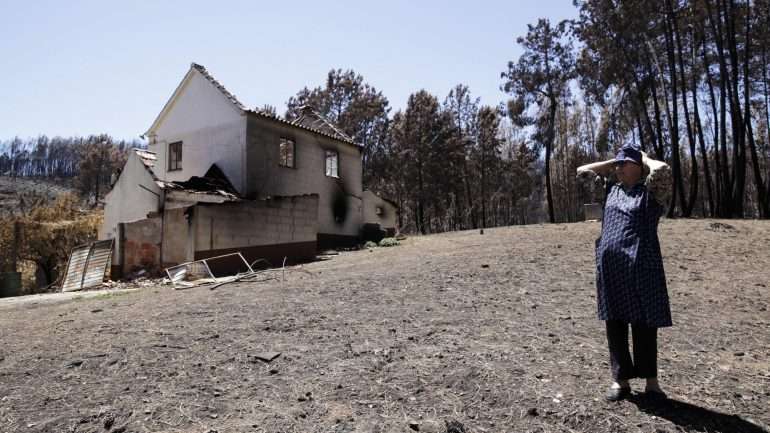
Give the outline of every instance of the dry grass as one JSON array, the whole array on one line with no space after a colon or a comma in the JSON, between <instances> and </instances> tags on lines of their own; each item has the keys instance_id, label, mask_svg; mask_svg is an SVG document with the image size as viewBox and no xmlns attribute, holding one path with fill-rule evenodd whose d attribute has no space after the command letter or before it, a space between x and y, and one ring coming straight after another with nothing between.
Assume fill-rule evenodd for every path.
<instances>
[{"instance_id":1,"label":"dry grass","mask_svg":"<svg viewBox=\"0 0 770 433\"><path fill-rule=\"evenodd\" d=\"M103 218L101 209L87 210L80 209L78 197L68 193L63 193L50 203L42 201L20 213L9 216L0 216L0 248L4 253L0 258L0 271L12 271L14 266L13 252L16 245L16 271L22 273L23 293L29 294L43 292L56 285L57 281L62 278L69 255L73 247L95 240ZM38 268L44 278L47 274L51 280L37 283Z\"/></svg>"}]
</instances>

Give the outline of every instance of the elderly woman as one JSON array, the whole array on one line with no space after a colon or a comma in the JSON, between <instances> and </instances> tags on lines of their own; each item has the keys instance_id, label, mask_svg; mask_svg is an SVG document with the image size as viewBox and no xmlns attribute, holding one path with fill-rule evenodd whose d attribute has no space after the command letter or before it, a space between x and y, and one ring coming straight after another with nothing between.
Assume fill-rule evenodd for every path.
<instances>
[{"instance_id":1,"label":"elderly woman","mask_svg":"<svg viewBox=\"0 0 770 433\"><path fill-rule=\"evenodd\" d=\"M597 291L598 318L605 321L613 382L606 396L608 401L619 401L631 395L630 378L646 378L645 392L651 397L666 398L657 381L657 328L672 326L668 296L657 230L659 219L664 213L670 196L671 176L667 164L649 158L635 146L623 146L614 159L578 167L578 179L605 191L601 237L596 241ZM633 348L633 360L629 351L628 338L629 324L632 332Z\"/></svg>"}]
</instances>

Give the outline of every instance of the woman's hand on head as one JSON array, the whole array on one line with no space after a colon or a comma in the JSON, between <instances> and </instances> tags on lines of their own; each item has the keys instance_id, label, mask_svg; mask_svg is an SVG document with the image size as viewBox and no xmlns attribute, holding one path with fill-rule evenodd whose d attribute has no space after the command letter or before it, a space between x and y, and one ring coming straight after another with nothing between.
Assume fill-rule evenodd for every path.
<instances>
[{"instance_id":1,"label":"woman's hand on head","mask_svg":"<svg viewBox=\"0 0 770 433\"><path fill-rule=\"evenodd\" d=\"M642 151L642 160L643 164L649 168L651 175L655 171L662 167L668 167L666 163L649 157L646 152Z\"/></svg>"},{"instance_id":2,"label":"woman's hand on head","mask_svg":"<svg viewBox=\"0 0 770 433\"><path fill-rule=\"evenodd\" d=\"M673 178L671 170L669 166L661 161L651 160L654 164L649 164L649 173L646 180L647 188L651 192L653 197L664 209L663 214L669 203L672 194Z\"/></svg>"}]
</instances>

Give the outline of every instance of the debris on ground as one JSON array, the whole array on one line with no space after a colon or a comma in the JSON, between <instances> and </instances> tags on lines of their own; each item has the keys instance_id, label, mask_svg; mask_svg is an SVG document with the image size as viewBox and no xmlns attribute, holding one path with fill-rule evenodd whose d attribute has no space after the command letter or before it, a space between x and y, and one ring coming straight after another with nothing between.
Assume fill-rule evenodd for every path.
<instances>
[{"instance_id":1,"label":"debris on ground","mask_svg":"<svg viewBox=\"0 0 770 433\"><path fill-rule=\"evenodd\" d=\"M731 232L736 230L736 228L732 225L726 223L718 222L713 222L709 224L708 229L712 231L721 232Z\"/></svg>"},{"instance_id":2,"label":"debris on ground","mask_svg":"<svg viewBox=\"0 0 770 433\"><path fill-rule=\"evenodd\" d=\"M266 363L270 363L271 362L281 355L281 353L279 352L262 352L254 355L254 358L258 360Z\"/></svg>"},{"instance_id":3,"label":"debris on ground","mask_svg":"<svg viewBox=\"0 0 770 433\"><path fill-rule=\"evenodd\" d=\"M250 265L239 251L234 253L226 254L180 264L164 269L175 290L195 287L200 285L213 284L220 285L229 282L235 281L252 276L256 274L252 266L259 261L265 261L261 259L251 264ZM218 263L238 261L239 258L240 263L237 269L226 274L217 276L212 270L212 266ZM226 269L233 269L233 265L228 264Z\"/></svg>"},{"instance_id":4,"label":"debris on ground","mask_svg":"<svg viewBox=\"0 0 770 433\"><path fill-rule=\"evenodd\" d=\"M452 421L445 421L446 427L446 433L467 433L464 425L458 421L454 420L450 420Z\"/></svg>"}]
</instances>

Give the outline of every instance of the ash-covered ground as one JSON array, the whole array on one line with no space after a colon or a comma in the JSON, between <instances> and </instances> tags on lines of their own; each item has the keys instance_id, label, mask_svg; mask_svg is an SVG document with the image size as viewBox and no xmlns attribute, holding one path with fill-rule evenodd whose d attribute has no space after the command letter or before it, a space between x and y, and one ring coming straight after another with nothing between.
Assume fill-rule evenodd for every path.
<instances>
[{"instance_id":1,"label":"ash-covered ground","mask_svg":"<svg viewBox=\"0 0 770 433\"><path fill-rule=\"evenodd\" d=\"M610 381L603 322L596 320L593 242L600 230L599 223L523 226L409 238L401 246L351 252L281 272L264 273L258 281L174 291L168 286L151 287L119 296L108 295L56 304L0 306L0 432L501 432L764 432L770 421L770 221L663 220L660 232L675 325L659 332L659 377L671 400L659 405L637 394L629 401L608 404L602 397ZM258 359L269 352L281 353L269 363Z\"/></svg>"}]
</instances>

